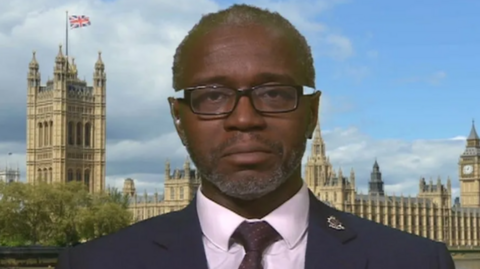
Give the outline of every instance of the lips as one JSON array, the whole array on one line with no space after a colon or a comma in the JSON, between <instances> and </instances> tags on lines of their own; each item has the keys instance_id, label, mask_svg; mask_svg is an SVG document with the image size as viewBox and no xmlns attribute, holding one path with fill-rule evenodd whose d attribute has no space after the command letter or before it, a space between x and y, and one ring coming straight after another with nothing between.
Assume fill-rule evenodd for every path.
<instances>
[{"instance_id":1,"label":"lips","mask_svg":"<svg viewBox=\"0 0 480 269\"><path fill-rule=\"evenodd\" d=\"M272 151L268 148L262 145L242 144L238 144L233 146L226 149L223 153L222 157L226 157L228 156L240 154L259 153L272 153Z\"/></svg>"}]
</instances>

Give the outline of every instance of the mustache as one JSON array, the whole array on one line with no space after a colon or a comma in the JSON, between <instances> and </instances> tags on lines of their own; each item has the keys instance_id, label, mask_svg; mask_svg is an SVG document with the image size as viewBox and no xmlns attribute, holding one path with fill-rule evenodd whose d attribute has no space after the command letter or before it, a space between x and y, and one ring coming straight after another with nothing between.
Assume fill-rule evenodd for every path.
<instances>
[{"instance_id":1,"label":"mustache","mask_svg":"<svg viewBox=\"0 0 480 269\"><path fill-rule=\"evenodd\" d=\"M267 139L263 137L257 133L243 133L237 132L236 134L224 142L219 145L215 150L215 156L220 156L221 153L231 146L242 141L254 141L261 144L265 146L272 151L272 153L279 155L283 155L283 147L281 143L272 141Z\"/></svg>"}]
</instances>

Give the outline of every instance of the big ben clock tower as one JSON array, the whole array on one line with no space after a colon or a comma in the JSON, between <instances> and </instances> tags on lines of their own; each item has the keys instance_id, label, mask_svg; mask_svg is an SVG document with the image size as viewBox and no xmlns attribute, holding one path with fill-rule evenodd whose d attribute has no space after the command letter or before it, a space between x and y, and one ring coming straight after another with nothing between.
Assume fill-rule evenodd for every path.
<instances>
[{"instance_id":1,"label":"big ben clock tower","mask_svg":"<svg viewBox=\"0 0 480 269\"><path fill-rule=\"evenodd\" d=\"M464 153L460 156L459 167L460 191L461 207L473 207L477 208L480 207L480 138L477 133L473 121L472 123L472 127L466 143L466 147Z\"/></svg>"}]
</instances>

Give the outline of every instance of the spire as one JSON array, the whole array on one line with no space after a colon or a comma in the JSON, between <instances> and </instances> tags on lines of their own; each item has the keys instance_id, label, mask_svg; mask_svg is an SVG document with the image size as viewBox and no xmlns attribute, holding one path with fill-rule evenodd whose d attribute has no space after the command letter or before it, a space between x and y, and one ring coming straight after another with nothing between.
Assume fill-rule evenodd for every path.
<instances>
[{"instance_id":1,"label":"spire","mask_svg":"<svg viewBox=\"0 0 480 269\"><path fill-rule=\"evenodd\" d=\"M320 140L321 138L321 131L319 121L318 119L314 132L314 140Z\"/></svg>"},{"instance_id":2,"label":"spire","mask_svg":"<svg viewBox=\"0 0 480 269\"><path fill-rule=\"evenodd\" d=\"M95 65L95 69L98 70L104 70L105 67L102 59L102 53L100 50L98 53L98 57L97 61Z\"/></svg>"},{"instance_id":3,"label":"spire","mask_svg":"<svg viewBox=\"0 0 480 269\"><path fill-rule=\"evenodd\" d=\"M472 120L472 125L470 133L467 139L468 140L476 140L480 139L477 133L475 126L475 122L476 121Z\"/></svg>"},{"instance_id":4,"label":"spire","mask_svg":"<svg viewBox=\"0 0 480 269\"><path fill-rule=\"evenodd\" d=\"M191 173L190 160L188 154L185 159L184 166L184 179L190 180Z\"/></svg>"},{"instance_id":5,"label":"spire","mask_svg":"<svg viewBox=\"0 0 480 269\"><path fill-rule=\"evenodd\" d=\"M377 158L375 158L375 161L373 167L374 170L378 170L379 168L378 161L377 163Z\"/></svg>"},{"instance_id":6,"label":"spire","mask_svg":"<svg viewBox=\"0 0 480 269\"><path fill-rule=\"evenodd\" d=\"M62 60L62 61L66 59L65 58L63 54L62 48L62 44L59 44L59 48L56 58L57 61Z\"/></svg>"},{"instance_id":7,"label":"spire","mask_svg":"<svg viewBox=\"0 0 480 269\"><path fill-rule=\"evenodd\" d=\"M166 171L170 171L170 162L169 158L167 158L165 164L165 169Z\"/></svg>"},{"instance_id":8,"label":"spire","mask_svg":"<svg viewBox=\"0 0 480 269\"><path fill-rule=\"evenodd\" d=\"M165 179L168 180L170 179L171 173L170 161L167 157L165 164Z\"/></svg>"},{"instance_id":9,"label":"spire","mask_svg":"<svg viewBox=\"0 0 480 269\"><path fill-rule=\"evenodd\" d=\"M321 133L319 121L317 121L317 124L315 128L314 133L312 144L311 157L315 157L316 156L321 157L324 161L326 160L325 151L325 145L321 135Z\"/></svg>"},{"instance_id":10,"label":"spire","mask_svg":"<svg viewBox=\"0 0 480 269\"><path fill-rule=\"evenodd\" d=\"M76 67L75 58L73 57L71 57L71 61L68 66L69 68L69 73L73 75L75 79L76 77L77 79L78 74L77 65Z\"/></svg>"},{"instance_id":11,"label":"spire","mask_svg":"<svg viewBox=\"0 0 480 269\"><path fill-rule=\"evenodd\" d=\"M373 195L377 195L384 196L384 183L382 179L382 174L381 174L379 165L377 161L377 159L375 159L375 160L371 174L371 177L369 183L369 192Z\"/></svg>"},{"instance_id":12,"label":"spire","mask_svg":"<svg viewBox=\"0 0 480 269\"><path fill-rule=\"evenodd\" d=\"M55 56L55 64L54 71L55 77L54 75L54 80L62 80L61 76L57 76L65 72L65 67L66 59L62 51L62 46L60 43L59 48L56 58Z\"/></svg>"},{"instance_id":13,"label":"spire","mask_svg":"<svg viewBox=\"0 0 480 269\"><path fill-rule=\"evenodd\" d=\"M36 51L33 51L32 54L32 59L29 64L29 68L32 69L38 70L39 66L39 65L36 58Z\"/></svg>"}]
</instances>

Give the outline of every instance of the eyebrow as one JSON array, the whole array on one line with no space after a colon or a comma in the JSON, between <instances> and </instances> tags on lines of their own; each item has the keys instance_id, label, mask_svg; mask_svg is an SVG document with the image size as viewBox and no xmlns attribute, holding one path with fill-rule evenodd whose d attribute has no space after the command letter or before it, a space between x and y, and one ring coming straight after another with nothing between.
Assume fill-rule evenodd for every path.
<instances>
[{"instance_id":1,"label":"eyebrow","mask_svg":"<svg viewBox=\"0 0 480 269\"><path fill-rule=\"evenodd\" d=\"M265 72L256 74L253 78L254 83L262 84L272 82L288 83L295 84L295 79L291 76L287 74L283 73ZM226 85L231 84L233 80L230 76L219 75L218 76L214 76L202 78L194 79L196 85L200 85L219 84Z\"/></svg>"},{"instance_id":2,"label":"eyebrow","mask_svg":"<svg viewBox=\"0 0 480 269\"><path fill-rule=\"evenodd\" d=\"M293 83L295 83L295 79L291 76L287 74L283 73L264 72L256 75L254 78L255 81L261 81L262 83L271 82Z\"/></svg>"}]
</instances>

